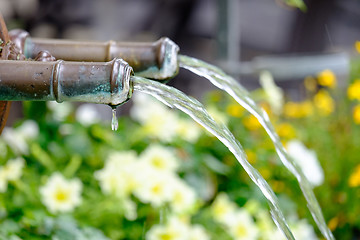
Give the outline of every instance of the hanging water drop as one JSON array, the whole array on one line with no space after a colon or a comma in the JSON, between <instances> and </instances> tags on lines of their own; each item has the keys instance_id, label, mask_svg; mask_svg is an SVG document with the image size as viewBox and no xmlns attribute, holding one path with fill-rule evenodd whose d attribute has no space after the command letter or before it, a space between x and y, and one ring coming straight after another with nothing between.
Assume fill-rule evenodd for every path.
<instances>
[{"instance_id":1,"label":"hanging water drop","mask_svg":"<svg viewBox=\"0 0 360 240\"><path fill-rule=\"evenodd\" d=\"M112 117L111 126L113 131L116 131L118 128L118 120L116 114L116 107L113 107L112 110Z\"/></svg>"}]
</instances>

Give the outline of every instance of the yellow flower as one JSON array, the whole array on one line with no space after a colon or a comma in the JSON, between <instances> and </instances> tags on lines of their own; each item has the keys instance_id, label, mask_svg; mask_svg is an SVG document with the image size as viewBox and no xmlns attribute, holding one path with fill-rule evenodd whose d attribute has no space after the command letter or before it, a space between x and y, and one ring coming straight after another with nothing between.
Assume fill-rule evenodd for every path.
<instances>
[{"instance_id":1,"label":"yellow flower","mask_svg":"<svg viewBox=\"0 0 360 240\"><path fill-rule=\"evenodd\" d=\"M295 130L291 124L287 123L282 123L278 125L277 124L276 130L279 136L281 137L290 139L295 137L296 135L296 134Z\"/></svg>"},{"instance_id":2,"label":"yellow flower","mask_svg":"<svg viewBox=\"0 0 360 240\"><path fill-rule=\"evenodd\" d=\"M354 121L356 124L360 124L360 105L358 105L354 107L353 112L353 117Z\"/></svg>"},{"instance_id":3,"label":"yellow flower","mask_svg":"<svg viewBox=\"0 0 360 240\"><path fill-rule=\"evenodd\" d=\"M314 97L314 103L315 105L320 111L323 115L327 115L331 114L334 110L335 106L335 102L334 101L331 97L329 93L325 90L321 89Z\"/></svg>"},{"instance_id":4,"label":"yellow flower","mask_svg":"<svg viewBox=\"0 0 360 240\"><path fill-rule=\"evenodd\" d=\"M299 105L297 103L293 102L289 101L291 102L287 102L284 106L284 108L283 112L286 117L293 118L297 118L301 117L299 113L300 113L299 110Z\"/></svg>"},{"instance_id":5,"label":"yellow flower","mask_svg":"<svg viewBox=\"0 0 360 240\"><path fill-rule=\"evenodd\" d=\"M360 52L360 41L356 41L355 44L355 48L359 54Z\"/></svg>"},{"instance_id":6,"label":"yellow flower","mask_svg":"<svg viewBox=\"0 0 360 240\"><path fill-rule=\"evenodd\" d=\"M261 126L261 125L257 119L252 115L249 116L243 119L243 123L246 128L252 131L255 130L259 129Z\"/></svg>"},{"instance_id":7,"label":"yellow flower","mask_svg":"<svg viewBox=\"0 0 360 240\"><path fill-rule=\"evenodd\" d=\"M236 117L241 117L243 114L245 109L241 106L238 104L229 104L226 109L227 113L231 116Z\"/></svg>"},{"instance_id":8,"label":"yellow flower","mask_svg":"<svg viewBox=\"0 0 360 240\"><path fill-rule=\"evenodd\" d=\"M360 186L360 163L356 168L354 172L351 175L349 179L348 183L350 187L356 187Z\"/></svg>"},{"instance_id":9,"label":"yellow flower","mask_svg":"<svg viewBox=\"0 0 360 240\"><path fill-rule=\"evenodd\" d=\"M271 173L269 169L267 168L260 168L259 171L261 175L262 175L264 179L269 179L271 177Z\"/></svg>"},{"instance_id":10,"label":"yellow flower","mask_svg":"<svg viewBox=\"0 0 360 240\"><path fill-rule=\"evenodd\" d=\"M333 88L336 86L336 77L334 73L330 70L328 69L319 73L317 77L318 81L319 84L326 87Z\"/></svg>"},{"instance_id":11,"label":"yellow flower","mask_svg":"<svg viewBox=\"0 0 360 240\"><path fill-rule=\"evenodd\" d=\"M271 185L275 192L278 193L282 192L284 190L285 186L284 182L275 180L274 179L271 183Z\"/></svg>"},{"instance_id":12,"label":"yellow flower","mask_svg":"<svg viewBox=\"0 0 360 240\"><path fill-rule=\"evenodd\" d=\"M311 92L314 92L316 90L317 86L316 80L315 78L311 76L307 76L304 80L304 85L307 90Z\"/></svg>"},{"instance_id":13,"label":"yellow flower","mask_svg":"<svg viewBox=\"0 0 360 240\"><path fill-rule=\"evenodd\" d=\"M329 221L328 226L331 231L334 231L338 225L339 223L339 219L337 216L333 218Z\"/></svg>"},{"instance_id":14,"label":"yellow flower","mask_svg":"<svg viewBox=\"0 0 360 240\"><path fill-rule=\"evenodd\" d=\"M360 79L358 79L353 82L355 83L353 83L349 86L347 90L348 98L351 100L360 100Z\"/></svg>"},{"instance_id":15,"label":"yellow flower","mask_svg":"<svg viewBox=\"0 0 360 240\"><path fill-rule=\"evenodd\" d=\"M247 158L250 164L254 164L256 162L257 158L256 154L252 151L248 149L245 149L245 152L247 156Z\"/></svg>"},{"instance_id":16,"label":"yellow flower","mask_svg":"<svg viewBox=\"0 0 360 240\"><path fill-rule=\"evenodd\" d=\"M313 106L311 102L309 101L305 101L300 103L300 112L302 116L302 117L306 117L312 114L313 112Z\"/></svg>"},{"instance_id":17,"label":"yellow flower","mask_svg":"<svg viewBox=\"0 0 360 240\"><path fill-rule=\"evenodd\" d=\"M288 102L284 105L284 109L283 112L286 117L291 118L301 118L306 117L312 114L313 110L313 107L311 103L312 102L306 101L298 103L294 102Z\"/></svg>"}]
</instances>

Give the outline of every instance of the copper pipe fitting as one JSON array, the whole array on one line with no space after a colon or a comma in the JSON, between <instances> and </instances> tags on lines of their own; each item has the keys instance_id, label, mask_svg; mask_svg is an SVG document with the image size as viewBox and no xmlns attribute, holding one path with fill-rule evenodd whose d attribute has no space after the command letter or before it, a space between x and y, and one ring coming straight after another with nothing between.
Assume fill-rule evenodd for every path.
<instances>
[{"instance_id":1,"label":"copper pipe fitting","mask_svg":"<svg viewBox=\"0 0 360 240\"><path fill-rule=\"evenodd\" d=\"M113 41L101 42L89 42L53 39L32 38L26 31L17 29L9 32L10 39L21 49L27 58L34 58L41 50L47 50L57 59L72 61L89 61L100 62L109 61L115 58L122 58L132 67L137 75L158 80L167 80L175 76L178 72L178 63L177 58L179 47L168 38L162 38L155 42L142 43L128 42L117 42Z\"/></svg>"},{"instance_id":2,"label":"copper pipe fitting","mask_svg":"<svg viewBox=\"0 0 360 240\"><path fill-rule=\"evenodd\" d=\"M62 60L48 62L0 60L0 101L45 101L56 100L57 102L68 101L75 101L106 104L116 106L125 102L131 97L133 89L130 79L133 73L132 69L126 62L121 59L115 59L109 62L69 62Z\"/></svg>"},{"instance_id":3,"label":"copper pipe fitting","mask_svg":"<svg viewBox=\"0 0 360 240\"><path fill-rule=\"evenodd\" d=\"M8 31L5 22L1 13L0 14L0 40L1 38L2 42L0 45L2 49L1 50L0 59L8 59L9 52L6 52L10 49L5 48L6 43L10 40L8 35ZM11 105L11 102L7 101L0 101L0 134L5 126L9 113Z\"/></svg>"}]
</instances>

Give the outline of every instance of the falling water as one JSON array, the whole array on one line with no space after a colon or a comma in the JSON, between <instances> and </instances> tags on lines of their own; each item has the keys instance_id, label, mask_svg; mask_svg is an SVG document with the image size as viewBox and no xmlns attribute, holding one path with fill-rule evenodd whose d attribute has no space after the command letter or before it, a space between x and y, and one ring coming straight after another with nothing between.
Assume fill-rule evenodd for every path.
<instances>
[{"instance_id":1,"label":"falling water","mask_svg":"<svg viewBox=\"0 0 360 240\"><path fill-rule=\"evenodd\" d=\"M247 90L245 89L234 79L215 66L206 63L197 59L185 56L179 56L180 66L194 73L207 79L217 87L225 91L229 94L241 105L257 118L266 131L273 142L276 150L282 162L286 167L297 179L301 189L307 201L309 209L317 225L324 236L329 240L335 239L325 222L322 212L311 186L299 167L291 158L286 151L274 129L266 112L257 106L255 102L251 99Z\"/></svg>"},{"instance_id":2,"label":"falling water","mask_svg":"<svg viewBox=\"0 0 360 240\"><path fill-rule=\"evenodd\" d=\"M252 180L259 188L268 201L271 210L271 214L278 228L282 230L287 239L294 239L294 238L286 222L281 210L276 196L269 185L256 169L246 160L246 156L239 142L234 137L225 125L219 125L209 115L201 104L196 100L188 96L176 89L160 83L139 77L131 77L134 84L134 90L151 95L171 108L176 108L187 114L206 129L219 139L234 155Z\"/></svg>"},{"instance_id":3,"label":"falling water","mask_svg":"<svg viewBox=\"0 0 360 240\"><path fill-rule=\"evenodd\" d=\"M112 107L112 115L111 126L113 131L117 131L118 127L118 120L116 114L116 107Z\"/></svg>"}]
</instances>

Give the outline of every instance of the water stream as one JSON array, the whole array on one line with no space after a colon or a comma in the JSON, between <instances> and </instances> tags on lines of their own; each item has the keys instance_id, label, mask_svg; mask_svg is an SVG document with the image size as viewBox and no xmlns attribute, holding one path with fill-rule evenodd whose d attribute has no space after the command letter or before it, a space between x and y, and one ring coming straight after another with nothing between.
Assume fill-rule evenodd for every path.
<instances>
[{"instance_id":1,"label":"water stream","mask_svg":"<svg viewBox=\"0 0 360 240\"><path fill-rule=\"evenodd\" d=\"M217 124L209 115L204 108L201 103L178 90L164 84L139 77L131 77L134 84L134 90L151 95L163 103L172 108L176 108L184 112L192 118L220 140L231 151L247 173L251 179L259 188L268 201L271 211L270 211L275 223L288 239L294 239L294 238L288 226L279 206L278 200L271 188L265 180L255 168L247 161L245 153L240 144L226 126Z\"/></svg>"},{"instance_id":2,"label":"water stream","mask_svg":"<svg viewBox=\"0 0 360 240\"><path fill-rule=\"evenodd\" d=\"M116 108L115 106L113 107L112 105L112 115L111 126L113 131L117 131L118 127L118 120L116 114Z\"/></svg>"},{"instance_id":3,"label":"water stream","mask_svg":"<svg viewBox=\"0 0 360 240\"><path fill-rule=\"evenodd\" d=\"M180 67L184 68L192 72L209 80L213 85L225 91L230 95L242 106L253 115L256 117L267 133L273 142L277 153L280 159L287 169L296 177L302 191L307 201L309 209L316 223L324 237L329 240L335 239L325 222L321 209L310 184L299 167L293 159L289 156L281 142L279 137L275 131L266 112L262 109L258 107L256 103L250 98L249 92L238 83L235 79L228 75L218 68L214 66L194 58L179 55Z\"/></svg>"}]
</instances>

